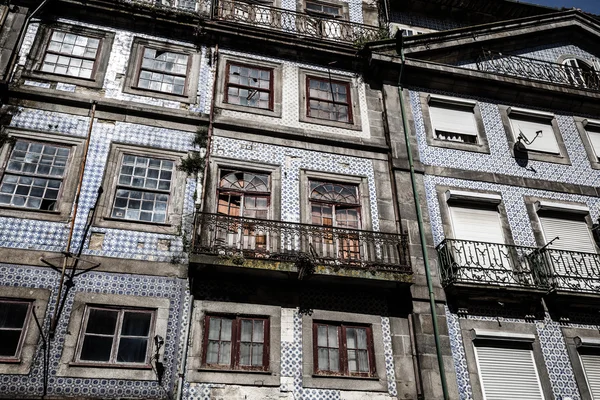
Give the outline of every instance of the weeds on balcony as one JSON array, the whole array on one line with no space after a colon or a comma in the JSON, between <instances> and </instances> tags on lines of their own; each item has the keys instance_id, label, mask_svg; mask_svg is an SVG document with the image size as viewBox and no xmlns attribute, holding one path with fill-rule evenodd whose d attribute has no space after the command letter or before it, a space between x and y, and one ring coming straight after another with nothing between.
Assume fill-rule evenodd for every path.
<instances>
[{"instance_id":1,"label":"weeds on balcony","mask_svg":"<svg viewBox=\"0 0 600 400\"><path fill-rule=\"evenodd\" d=\"M361 35L356 39L355 39L353 43L353 47L357 48L359 50L363 49L367 43L377 41L389 39L391 38L390 33L389 27L380 27L376 33L377 34L371 35L372 34Z\"/></svg>"}]
</instances>

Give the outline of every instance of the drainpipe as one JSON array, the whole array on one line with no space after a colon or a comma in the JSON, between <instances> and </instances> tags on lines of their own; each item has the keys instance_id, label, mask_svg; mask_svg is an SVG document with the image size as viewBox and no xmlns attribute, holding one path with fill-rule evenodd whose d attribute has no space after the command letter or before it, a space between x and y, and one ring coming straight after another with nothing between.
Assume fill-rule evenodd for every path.
<instances>
[{"instance_id":1,"label":"drainpipe","mask_svg":"<svg viewBox=\"0 0 600 400\"><path fill-rule=\"evenodd\" d=\"M400 71L398 79L398 94L400 99L401 115L403 123L404 136L408 158L413 194L417 217L421 247L423 257L427 283L434 335L436 351L444 400L449 400L449 396L445 372L442 355L442 351L440 342L436 308L428 255L419 195L418 196L417 185L411 146L409 138L409 129L406 114L406 106L404 101L402 80L405 64L402 30L397 33L396 40L399 42L401 62Z\"/></svg>"},{"instance_id":2,"label":"drainpipe","mask_svg":"<svg viewBox=\"0 0 600 400\"><path fill-rule=\"evenodd\" d=\"M50 336L53 336L59 316L61 297L64 284L68 261L71 256L71 246L75 224L78 212L78 208L81 192L86 162L90 144L96 109L96 101L92 101L92 105L90 111L90 119L83 156L80 166L79 176L75 199L71 218L70 227L65 250L65 257L62 268L56 300L57 310L51 321L50 332Z\"/></svg>"}]
</instances>

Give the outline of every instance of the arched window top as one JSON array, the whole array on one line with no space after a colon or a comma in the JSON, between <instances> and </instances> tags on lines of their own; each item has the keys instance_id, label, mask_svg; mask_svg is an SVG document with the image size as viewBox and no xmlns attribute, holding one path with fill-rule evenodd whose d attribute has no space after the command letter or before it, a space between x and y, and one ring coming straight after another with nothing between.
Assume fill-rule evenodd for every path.
<instances>
[{"instance_id":1,"label":"arched window top","mask_svg":"<svg viewBox=\"0 0 600 400\"><path fill-rule=\"evenodd\" d=\"M357 204L359 203L357 186L351 185L346 185L337 183L325 182L311 181L310 186L311 191L310 196L310 200L317 200L329 202L349 204Z\"/></svg>"},{"instance_id":2,"label":"arched window top","mask_svg":"<svg viewBox=\"0 0 600 400\"><path fill-rule=\"evenodd\" d=\"M584 72L590 72L594 70L593 65L589 62L580 58L574 57L567 57L563 59L562 64L570 67L577 68L583 71Z\"/></svg>"},{"instance_id":3,"label":"arched window top","mask_svg":"<svg viewBox=\"0 0 600 400\"><path fill-rule=\"evenodd\" d=\"M219 186L222 189L228 189L249 192L269 192L269 176L266 174L260 174L251 172L235 171L222 171Z\"/></svg>"}]
</instances>

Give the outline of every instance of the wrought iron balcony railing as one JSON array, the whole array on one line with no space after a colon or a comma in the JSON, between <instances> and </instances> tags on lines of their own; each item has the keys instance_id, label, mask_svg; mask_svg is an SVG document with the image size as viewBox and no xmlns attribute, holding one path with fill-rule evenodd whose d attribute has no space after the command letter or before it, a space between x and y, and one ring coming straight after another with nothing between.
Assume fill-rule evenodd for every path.
<instances>
[{"instance_id":1,"label":"wrought iron balcony railing","mask_svg":"<svg viewBox=\"0 0 600 400\"><path fill-rule=\"evenodd\" d=\"M521 56L512 55L486 50L485 49L477 61L476 65L478 70L493 73L530 79L568 86L597 91L600 90L600 74L596 71L592 69L584 69L574 66L543 61Z\"/></svg>"},{"instance_id":2,"label":"wrought iron balcony railing","mask_svg":"<svg viewBox=\"0 0 600 400\"><path fill-rule=\"evenodd\" d=\"M120 0L124 3L129 3L149 7L147 8L162 9L166 10L171 9L185 12L203 15L207 17L210 16L211 0Z\"/></svg>"},{"instance_id":3,"label":"wrought iron balcony railing","mask_svg":"<svg viewBox=\"0 0 600 400\"><path fill-rule=\"evenodd\" d=\"M545 248L538 253L543 262L538 263L539 269L538 274L543 281L547 282L551 289L559 291L567 291L583 293L600 293L600 254L585 253Z\"/></svg>"},{"instance_id":4,"label":"wrought iron balcony railing","mask_svg":"<svg viewBox=\"0 0 600 400\"><path fill-rule=\"evenodd\" d=\"M348 43L358 45L371 41L379 40L389 36L387 29L352 22L339 19L316 16L253 2L230 0L219 0L217 7L213 12L213 19L251 25L263 28L272 29L307 37Z\"/></svg>"},{"instance_id":5,"label":"wrought iron balcony railing","mask_svg":"<svg viewBox=\"0 0 600 400\"><path fill-rule=\"evenodd\" d=\"M454 284L477 284L519 288L530 288L543 287L544 285L537 273L538 269L536 264L543 261L538 255L536 248L522 247L509 245L450 239L445 239L437 248L440 264L441 281L444 287L450 286Z\"/></svg>"},{"instance_id":6,"label":"wrought iron balcony railing","mask_svg":"<svg viewBox=\"0 0 600 400\"><path fill-rule=\"evenodd\" d=\"M409 263L407 240L407 235L320 226L279 221L254 219L207 213L199 213L196 218L197 237L193 249L194 254L207 254L225 257L274 261L308 262L315 266L322 265L337 268L354 268L405 273L412 273Z\"/></svg>"}]
</instances>

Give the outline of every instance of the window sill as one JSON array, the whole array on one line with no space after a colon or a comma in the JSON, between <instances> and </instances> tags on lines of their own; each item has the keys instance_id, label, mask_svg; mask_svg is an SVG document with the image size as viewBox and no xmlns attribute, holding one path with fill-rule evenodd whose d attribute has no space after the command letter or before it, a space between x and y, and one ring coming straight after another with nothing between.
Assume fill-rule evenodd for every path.
<instances>
[{"instance_id":1,"label":"window sill","mask_svg":"<svg viewBox=\"0 0 600 400\"><path fill-rule=\"evenodd\" d=\"M70 362L69 367L95 368L111 368L126 369L133 370L131 369L142 370L151 370L152 366L148 364L142 364L144 365L136 364L120 364L98 363L74 362Z\"/></svg>"},{"instance_id":2,"label":"window sill","mask_svg":"<svg viewBox=\"0 0 600 400\"><path fill-rule=\"evenodd\" d=\"M254 107L244 106L222 102L218 106L223 110L246 113L251 114L261 115L276 118L281 118L281 108L277 103L273 109L266 109Z\"/></svg>"},{"instance_id":3,"label":"window sill","mask_svg":"<svg viewBox=\"0 0 600 400\"><path fill-rule=\"evenodd\" d=\"M331 127L342 129L360 131L362 130L362 126L355 122L342 122L332 121L306 116L300 116L300 122L309 124L326 126Z\"/></svg>"},{"instance_id":4,"label":"window sill","mask_svg":"<svg viewBox=\"0 0 600 400\"><path fill-rule=\"evenodd\" d=\"M106 217L101 217L95 219L94 226L97 227L112 229L120 229L153 233L158 233L168 235L176 235L176 226L169 223L156 223L122 219Z\"/></svg>"},{"instance_id":5,"label":"window sill","mask_svg":"<svg viewBox=\"0 0 600 400\"><path fill-rule=\"evenodd\" d=\"M239 369L223 369L215 368L203 367L196 370L199 372L215 372L232 373L245 374L268 375L272 375L272 371L247 370Z\"/></svg>"},{"instance_id":6,"label":"window sill","mask_svg":"<svg viewBox=\"0 0 600 400\"><path fill-rule=\"evenodd\" d=\"M345 375L323 374L312 374L313 379L314 378L324 378L345 379L354 380L375 381L379 381L380 378L376 376L357 376Z\"/></svg>"},{"instance_id":7,"label":"window sill","mask_svg":"<svg viewBox=\"0 0 600 400\"><path fill-rule=\"evenodd\" d=\"M0 358L0 364L20 364L21 362L22 361L18 358Z\"/></svg>"},{"instance_id":8,"label":"window sill","mask_svg":"<svg viewBox=\"0 0 600 400\"><path fill-rule=\"evenodd\" d=\"M68 220L68 215L64 215L61 211L47 211L27 208L21 207L15 207L4 205L0 205L0 216L7 217L11 217L23 219L31 219L48 221L55 222L62 222Z\"/></svg>"},{"instance_id":9,"label":"window sill","mask_svg":"<svg viewBox=\"0 0 600 400\"><path fill-rule=\"evenodd\" d=\"M91 88L97 89L101 89L103 84L103 80L101 80L97 71L95 77L91 78L82 78L65 75L50 73L51 72L35 71L27 71L23 73L22 77L27 79L31 79L29 78L44 80L52 82L69 84Z\"/></svg>"},{"instance_id":10,"label":"window sill","mask_svg":"<svg viewBox=\"0 0 600 400\"><path fill-rule=\"evenodd\" d=\"M182 95L170 93L131 86L127 86L127 80L125 86L123 89L123 93L146 97L150 97L158 99L183 103L190 104L194 103L195 99L195 94L190 94L186 92ZM189 81L187 84L189 85Z\"/></svg>"},{"instance_id":11,"label":"window sill","mask_svg":"<svg viewBox=\"0 0 600 400\"><path fill-rule=\"evenodd\" d=\"M137 220L123 219L116 218L110 217L106 217L102 220L119 223L134 224L139 224L147 226L152 226L165 227L169 228L173 225L168 223L164 223L150 222Z\"/></svg>"}]
</instances>

